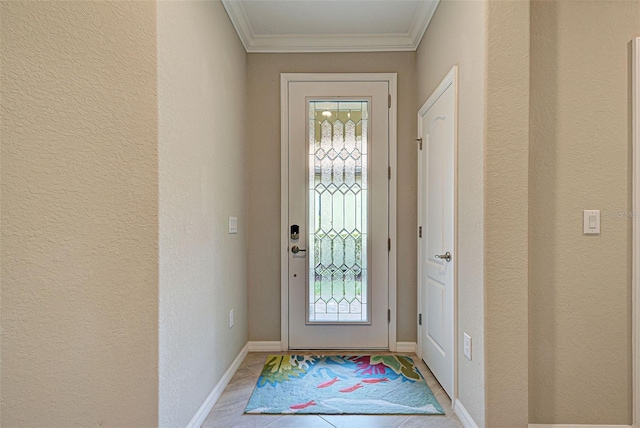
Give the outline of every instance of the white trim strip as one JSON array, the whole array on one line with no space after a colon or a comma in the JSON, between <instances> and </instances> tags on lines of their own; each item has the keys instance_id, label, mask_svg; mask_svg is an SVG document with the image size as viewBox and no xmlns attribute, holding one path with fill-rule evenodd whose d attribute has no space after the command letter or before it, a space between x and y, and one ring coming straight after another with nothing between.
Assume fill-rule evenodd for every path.
<instances>
[{"instance_id":1,"label":"white trim strip","mask_svg":"<svg viewBox=\"0 0 640 428\"><path fill-rule=\"evenodd\" d=\"M417 349L416 346L417 348L416 342L397 342L397 347L396 352L401 353L416 353Z\"/></svg>"},{"instance_id":2,"label":"white trim strip","mask_svg":"<svg viewBox=\"0 0 640 428\"><path fill-rule=\"evenodd\" d=\"M248 341L248 352L279 352L283 350L281 341Z\"/></svg>"},{"instance_id":3,"label":"white trim strip","mask_svg":"<svg viewBox=\"0 0 640 428\"><path fill-rule=\"evenodd\" d=\"M224 391L248 353L248 344L245 345L210 393L203 403L189 422L186 427L189 428L200 428L203 423Z\"/></svg>"},{"instance_id":4,"label":"white trim strip","mask_svg":"<svg viewBox=\"0 0 640 428\"><path fill-rule=\"evenodd\" d=\"M397 321L398 317L397 296L397 186L397 112L398 106L397 99L398 95L397 86L397 73L386 74L389 86L389 94L392 98L388 113L388 160L391 171L391 175L388 185L388 221L389 237L391 240L391 248L388 254L388 303L391 314L388 330L388 340L389 350L393 352L397 352Z\"/></svg>"},{"instance_id":5,"label":"white trim strip","mask_svg":"<svg viewBox=\"0 0 640 428\"><path fill-rule=\"evenodd\" d=\"M633 428L629 425L598 425L592 424L594 425L576 424L529 424L528 427L531 428Z\"/></svg>"},{"instance_id":6,"label":"white trim strip","mask_svg":"<svg viewBox=\"0 0 640 428\"><path fill-rule=\"evenodd\" d=\"M286 351L289 347L289 329L288 322L289 314L288 265L288 235L284 232L288 229L289 191L289 172L288 163L289 144L288 131L289 125L288 102L288 85L291 78L286 74L281 74L281 82L280 87L281 91L281 153L280 157L281 161L281 224L280 228L281 236L281 266L280 266L281 278L281 351Z\"/></svg>"},{"instance_id":7,"label":"white trim strip","mask_svg":"<svg viewBox=\"0 0 640 428\"><path fill-rule=\"evenodd\" d=\"M459 418L461 422L465 428L477 428L479 427L462 404L459 399L456 399L454 403L454 412Z\"/></svg>"},{"instance_id":8,"label":"white trim strip","mask_svg":"<svg viewBox=\"0 0 640 428\"><path fill-rule=\"evenodd\" d=\"M237 34L245 49L246 52L249 45L255 36L243 5L240 1L222 0L222 3L235 29Z\"/></svg>"},{"instance_id":9,"label":"white trim strip","mask_svg":"<svg viewBox=\"0 0 640 428\"><path fill-rule=\"evenodd\" d=\"M633 383L632 387L633 393L632 401L633 405L633 423L636 428L640 428L640 296L640 220L637 216L640 212L640 38L634 38L632 42L632 146L633 153L632 192L632 308L632 359Z\"/></svg>"},{"instance_id":10,"label":"white trim strip","mask_svg":"<svg viewBox=\"0 0 640 428\"><path fill-rule=\"evenodd\" d=\"M457 77L458 67L457 65L452 67L452 68L445 77L440 84L434 91L429 98L423 105L418 112L419 118L425 115L428 110L432 107L450 86L457 82Z\"/></svg>"}]
</instances>

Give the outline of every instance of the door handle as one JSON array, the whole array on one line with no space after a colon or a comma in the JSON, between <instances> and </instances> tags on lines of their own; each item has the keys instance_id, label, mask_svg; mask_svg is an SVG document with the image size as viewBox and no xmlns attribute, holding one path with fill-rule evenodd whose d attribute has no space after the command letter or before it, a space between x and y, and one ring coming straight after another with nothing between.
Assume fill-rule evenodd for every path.
<instances>
[{"instance_id":1,"label":"door handle","mask_svg":"<svg viewBox=\"0 0 640 428\"><path fill-rule=\"evenodd\" d=\"M291 251L294 254L296 254L300 252L306 252L306 249L301 249L297 246L292 246Z\"/></svg>"},{"instance_id":2,"label":"door handle","mask_svg":"<svg viewBox=\"0 0 640 428\"><path fill-rule=\"evenodd\" d=\"M452 257L450 252L446 252L445 254L440 255L436 254L435 257L436 258L440 259L445 260L448 262L450 262Z\"/></svg>"}]
</instances>

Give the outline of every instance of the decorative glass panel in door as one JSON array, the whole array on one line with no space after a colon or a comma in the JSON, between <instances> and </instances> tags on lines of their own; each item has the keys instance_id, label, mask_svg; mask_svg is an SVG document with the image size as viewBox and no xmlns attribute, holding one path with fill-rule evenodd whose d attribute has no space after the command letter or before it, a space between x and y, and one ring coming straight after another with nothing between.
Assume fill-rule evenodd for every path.
<instances>
[{"instance_id":1,"label":"decorative glass panel in door","mask_svg":"<svg viewBox=\"0 0 640 428\"><path fill-rule=\"evenodd\" d=\"M367 180L368 158L368 100L308 100L308 172L308 252L308 304L307 323L366 323L370 322L368 299L369 294L368 267L368 189Z\"/></svg>"}]
</instances>

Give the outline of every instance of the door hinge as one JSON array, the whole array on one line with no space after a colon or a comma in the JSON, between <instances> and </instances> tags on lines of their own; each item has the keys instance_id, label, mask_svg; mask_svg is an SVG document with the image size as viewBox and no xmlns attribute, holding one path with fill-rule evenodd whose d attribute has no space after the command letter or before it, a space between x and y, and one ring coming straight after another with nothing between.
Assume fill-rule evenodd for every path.
<instances>
[{"instance_id":1,"label":"door hinge","mask_svg":"<svg viewBox=\"0 0 640 428\"><path fill-rule=\"evenodd\" d=\"M391 177L391 168L389 165L388 170L388 178L390 181Z\"/></svg>"},{"instance_id":2,"label":"door hinge","mask_svg":"<svg viewBox=\"0 0 640 428\"><path fill-rule=\"evenodd\" d=\"M392 239L388 238L388 250L390 253L391 249L391 240Z\"/></svg>"},{"instance_id":3,"label":"door hinge","mask_svg":"<svg viewBox=\"0 0 640 428\"><path fill-rule=\"evenodd\" d=\"M391 311L392 310L388 309L388 320L389 324L391 320Z\"/></svg>"},{"instance_id":4,"label":"door hinge","mask_svg":"<svg viewBox=\"0 0 640 428\"><path fill-rule=\"evenodd\" d=\"M418 317L419 325L422 325L422 314L419 314L419 319Z\"/></svg>"},{"instance_id":5,"label":"door hinge","mask_svg":"<svg viewBox=\"0 0 640 428\"><path fill-rule=\"evenodd\" d=\"M388 108L392 107L391 106L391 96L392 95L388 94Z\"/></svg>"},{"instance_id":6,"label":"door hinge","mask_svg":"<svg viewBox=\"0 0 640 428\"><path fill-rule=\"evenodd\" d=\"M419 236L421 239L422 235L422 228L420 225L419 230Z\"/></svg>"},{"instance_id":7,"label":"door hinge","mask_svg":"<svg viewBox=\"0 0 640 428\"><path fill-rule=\"evenodd\" d=\"M415 139L415 142L418 143L419 149L420 150L422 150L422 140L423 142L422 138L419 138Z\"/></svg>"}]
</instances>

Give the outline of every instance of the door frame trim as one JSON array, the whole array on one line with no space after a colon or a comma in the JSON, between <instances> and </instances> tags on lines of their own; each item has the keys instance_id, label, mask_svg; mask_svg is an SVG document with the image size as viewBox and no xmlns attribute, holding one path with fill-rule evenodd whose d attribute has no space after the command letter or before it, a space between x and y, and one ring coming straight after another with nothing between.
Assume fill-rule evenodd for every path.
<instances>
[{"instance_id":1,"label":"door frame trim","mask_svg":"<svg viewBox=\"0 0 640 428\"><path fill-rule=\"evenodd\" d=\"M638 216L640 212L640 37L632 39L632 88L631 92L632 104L632 151L633 155L632 180L632 359L633 363L632 372L632 388L633 426L640 428L640 295L640 220Z\"/></svg>"},{"instance_id":2,"label":"door frame trim","mask_svg":"<svg viewBox=\"0 0 640 428\"><path fill-rule=\"evenodd\" d=\"M289 147L288 134L288 87L291 82L369 82L381 81L388 82L391 99L391 105L389 109L389 165L391 169L391 177L389 181L389 233L391 241L391 249L389 253L389 306L391 310L391 319L388 326L389 350L395 352L397 348L397 285L397 140L397 73L281 73L280 85L281 93L281 198L281 252L280 262L281 278L281 350L286 352L289 348L289 327L288 254L289 237L288 232L288 183L289 173L288 162L284 161L288 156Z\"/></svg>"},{"instance_id":3,"label":"door frame trim","mask_svg":"<svg viewBox=\"0 0 640 428\"><path fill-rule=\"evenodd\" d=\"M458 297L458 189L457 177L458 169L458 66L454 65L442 81L419 110L417 115L418 125L418 137L423 138L422 123L421 119L449 87L453 86L454 92L454 115L455 121L453 141L453 173L454 179L453 186L454 198L453 221L454 247L452 251L452 257L454 262L453 271L453 343L453 393L451 399L455 409L458 396ZM422 308L423 298L420 280L422 270L418 262L417 296L418 300L417 310L425 318L426 308ZM424 321L422 325L418 325L417 349L417 354L422 360L422 330L424 326ZM418 191L418 226L422 217L422 194ZM418 180L421 180L422 164L418 161ZM421 247L418 236L418 259L421 255ZM415 318L418 319L418 313Z\"/></svg>"}]
</instances>

